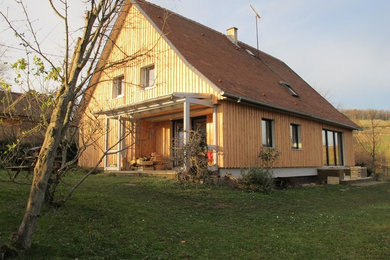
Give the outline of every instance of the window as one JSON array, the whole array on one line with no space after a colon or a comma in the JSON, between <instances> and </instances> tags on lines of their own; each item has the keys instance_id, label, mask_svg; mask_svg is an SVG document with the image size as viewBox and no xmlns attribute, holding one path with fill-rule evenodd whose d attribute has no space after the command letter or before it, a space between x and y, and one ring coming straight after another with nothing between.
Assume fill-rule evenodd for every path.
<instances>
[{"instance_id":1,"label":"window","mask_svg":"<svg viewBox=\"0 0 390 260\"><path fill-rule=\"evenodd\" d=\"M302 146L300 132L300 125L294 124L290 124L290 131L291 145L292 149L302 149Z\"/></svg>"},{"instance_id":2,"label":"window","mask_svg":"<svg viewBox=\"0 0 390 260\"><path fill-rule=\"evenodd\" d=\"M323 155L324 165L332 166L343 165L343 151L342 138L342 134L343 133L324 129L322 131L322 137Z\"/></svg>"},{"instance_id":3,"label":"window","mask_svg":"<svg viewBox=\"0 0 390 260\"><path fill-rule=\"evenodd\" d=\"M291 85L285 82L281 81L280 84L281 85L293 96L295 97L299 97L298 93L291 87Z\"/></svg>"},{"instance_id":4,"label":"window","mask_svg":"<svg viewBox=\"0 0 390 260\"><path fill-rule=\"evenodd\" d=\"M120 97L124 95L124 76L122 75L117 77L116 76L113 80L112 93L112 98L116 98Z\"/></svg>"},{"instance_id":5,"label":"window","mask_svg":"<svg viewBox=\"0 0 390 260\"><path fill-rule=\"evenodd\" d=\"M273 120L267 119L262 119L262 143L263 147L273 147Z\"/></svg>"},{"instance_id":6,"label":"window","mask_svg":"<svg viewBox=\"0 0 390 260\"><path fill-rule=\"evenodd\" d=\"M155 81L155 67L156 66L153 65L142 68L141 69L141 83L142 87L146 88L150 88L154 87Z\"/></svg>"}]
</instances>

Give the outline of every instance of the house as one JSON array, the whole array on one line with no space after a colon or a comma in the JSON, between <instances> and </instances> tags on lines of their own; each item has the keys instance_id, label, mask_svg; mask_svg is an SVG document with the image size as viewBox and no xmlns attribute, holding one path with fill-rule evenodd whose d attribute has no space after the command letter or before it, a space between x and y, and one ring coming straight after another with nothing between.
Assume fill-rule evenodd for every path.
<instances>
[{"instance_id":1,"label":"house","mask_svg":"<svg viewBox=\"0 0 390 260\"><path fill-rule=\"evenodd\" d=\"M101 66L138 53L137 59L96 73L92 79L89 90L84 97L85 112L80 134L85 137L94 132L95 143L87 149L79 161L80 166L93 167L106 150L108 154L98 166L107 170L127 170L132 159L155 152L168 160L172 156L171 143L178 138L186 142L188 129L204 129L208 146L215 151L211 161L222 176L228 172L238 176L241 168L259 165L259 153L262 148L275 147L281 154L274 172L275 177L309 176L316 175L318 168L351 166L355 164L353 149L352 132L359 127L337 110L283 62L238 40L238 28L229 28L226 35L177 14L145 1L129 1L117 21L111 35L112 40L107 43L100 60ZM125 128L135 129L134 134L121 140ZM99 122L100 134L90 129L93 122Z\"/></svg>"},{"instance_id":2,"label":"house","mask_svg":"<svg viewBox=\"0 0 390 260\"><path fill-rule=\"evenodd\" d=\"M33 91L22 93L1 90L0 93L0 141L6 143L13 142L20 138L22 143L27 143L32 145L36 145L42 143L44 134L43 128L37 128L37 126L41 121L41 116L46 115L45 110L41 108L42 103L46 101L48 97ZM24 134L28 132L28 135Z\"/></svg>"}]
</instances>

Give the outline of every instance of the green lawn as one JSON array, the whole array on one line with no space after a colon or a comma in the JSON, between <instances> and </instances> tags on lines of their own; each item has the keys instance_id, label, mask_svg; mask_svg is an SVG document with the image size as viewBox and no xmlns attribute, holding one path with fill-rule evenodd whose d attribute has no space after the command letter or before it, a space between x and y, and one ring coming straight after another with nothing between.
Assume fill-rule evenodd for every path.
<instances>
[{"instance_id":1,"label":"green lawn","mask_svg":"<svg viewBox=\"0 0 390 260\"><path fill-rule=\"evenodd\" d=\"M31 251L20 259L205 259L390 259L390 183L367 187L335 186L322 186L276 191L270 195L250 193L219 187L184 187L169 180L152 178L122 177L109 176L100 174L89 178L79 189L65 207L57 209L45 208L39 220ZM11 233L15 231L22 218L29 187L5 182L6 178L5 172L0 172L0 242L6 242ZM65 181L69 185L80 175L76 173Z\"/></svg>"}]
</instances>

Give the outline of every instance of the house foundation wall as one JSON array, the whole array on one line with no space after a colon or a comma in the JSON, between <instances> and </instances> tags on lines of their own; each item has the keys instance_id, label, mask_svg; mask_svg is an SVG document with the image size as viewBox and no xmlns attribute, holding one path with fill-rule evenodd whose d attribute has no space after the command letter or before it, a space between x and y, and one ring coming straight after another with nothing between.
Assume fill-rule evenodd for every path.
<instances>
[{"instance_id":1,"label":"house foundation wall","mask_svg":"<svg viewBox=\"0 0 390 260\"><path fill-rule=\"evenodd\" d=\"M274 178L298 177L309 176L316 176L317 174L317 168L313 167L312 168L308 168L304 167L306 168L276 168L272 169ZM225 168L220 168L219 171L220 176L222 177L229 173L230 174L235 177L240 178L241 176L241 169L237 168L229 168L231 169Z\"/></svg>"}]
</instances>

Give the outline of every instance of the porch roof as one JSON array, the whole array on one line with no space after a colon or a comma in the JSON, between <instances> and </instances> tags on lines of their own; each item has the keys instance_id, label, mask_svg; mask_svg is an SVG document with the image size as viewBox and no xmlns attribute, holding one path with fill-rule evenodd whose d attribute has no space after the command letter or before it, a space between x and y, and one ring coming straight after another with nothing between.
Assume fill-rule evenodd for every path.
<instances>
[{"instance_id":1,"label":"porch roof","mask_svg":"<svg viewBox=\"0 0 390 260\"><path fill-rule=\"evenodd\" d=\"M158 112L163 112L171 110L183 108L183 104L188 101L192 105L199 105L207 107L213 107L212 97L210 94L190 93L175 92L171 94L162 96L155 98L145 100L141 102L136 103L128 104L111 109L98 111L94 114L101 115L112 116L129 115L140 116Z\"/></svg>"}]
</instances>

